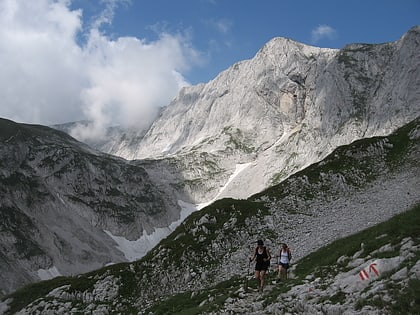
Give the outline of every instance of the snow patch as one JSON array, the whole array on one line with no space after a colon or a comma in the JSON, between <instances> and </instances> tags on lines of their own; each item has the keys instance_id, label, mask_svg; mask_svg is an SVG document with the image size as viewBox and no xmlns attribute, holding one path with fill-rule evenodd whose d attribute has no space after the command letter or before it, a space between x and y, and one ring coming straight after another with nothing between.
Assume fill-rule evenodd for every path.
<instances>
[{"instance_id":1,"label":"snow patch","mask_svg":"<svg viewBox=\"0 0 420 315\"><path fill-rule=\"evenodd\" d=\"M247 163L243 164L237 164L234 172L223 187L219 191L219 192L215 198L208 202L195 205L190 203L187 203L181 200L178 200L178 204L181 208L180 218L176 221L172 222L168 227L159 228L155 228L151 235L144 231L142 236L137 240L131 241L123 237L113 235L110 231L104 230L104 232L110 236L117 244L117 248L122 252L128 261L134 261L140 259L146 255L148 251L158 244L160 241L171 233L193 212L201 209L217 200L218 196L222 193L234 178L252 163Z\"/></svg>"},{"instance_id":2,"label":"snow patch","mask_svg":"<svg viewBox=\"0 0 420 315\"><path fill-rule=\"evenodd\" d=\"M235 170L235 171L230 177L226 183L221 189L216 197L217 198L228 186L234 179L237 175L238 175L245 169L252 164L251 161L250 163L238 164L236 165Z\"/></svg>"},{"instance_id":3,"label":"snow patch","mask_svg":"<svg viewBox=\"0 0 420 315\"><path fill-rule=\"evenodd\" d=\"M155 228L153 233L147 234L145 230L142 236L138 240L132 241L120 236L113 235L110 231L104 230L117 244L117 248L122 252L129 261L134 261L141 258L146 255L146 253L160 242L164 238L176 229L185 219L189 215L193 212L197 210L197 206L193 204L187 203L181 200L178 200L178 203L181 208L180 218L176 221L172 222L168 227L160 228Z\"/></svg>"},{"instance_id":4,"label":"snow patch","mask_svg":"<svg viewBox=\"0 0 420 315\"><path fill-rule=\"evenodd\" d=\"M233 174L230 176L228 180L225 184L219 191L217 195L210 201L205 203L201 203L197 205L197 209L199 210L209 205L217 200L218 198L222 193L229 185L242 171L254 163L250 162L248 163L240 164L236 164L235 170Z\"/></svg>"},{"instance_id":5,"label":"snow patch","mask_svg":"<svg viewBox=\"0 0 420 315\"><path fill-rule=\"evenodd\" d=\"M169 152L171 150L172 146L172 144L168 144L165 146L166 147L162 149L161 154L165 154Z\"/></svg>"},{"instance_id":6,"label":"snow patch","mask_svg":"<svg viewBox=\"0 0 420 315\"><path fill-rule=\"evenodd\" d=\"M48 280L62 275L54 265L52 268L46 269L40 269L37 271L38 277L42 280Z\"/></svg>"}]
</instances>

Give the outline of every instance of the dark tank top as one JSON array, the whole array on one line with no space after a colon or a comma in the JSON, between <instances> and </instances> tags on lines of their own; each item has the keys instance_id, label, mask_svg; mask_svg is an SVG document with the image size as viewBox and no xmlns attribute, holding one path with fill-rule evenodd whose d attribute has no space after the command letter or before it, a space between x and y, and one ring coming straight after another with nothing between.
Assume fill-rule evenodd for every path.
<instances>
[{"instance_id":1,"label":"dark tank top","mask_svg":"<svg viewBox=\"0 0 420 315\"><path fill-rule=\"evenodd\" d=\"M256 262L259 263L263 263L265 258L266 260L268 257L267 250L266 252L266 247L263 247L263 252L261 254L258 252L258 248L256 248Z\"/></svg>"}]
</instances>

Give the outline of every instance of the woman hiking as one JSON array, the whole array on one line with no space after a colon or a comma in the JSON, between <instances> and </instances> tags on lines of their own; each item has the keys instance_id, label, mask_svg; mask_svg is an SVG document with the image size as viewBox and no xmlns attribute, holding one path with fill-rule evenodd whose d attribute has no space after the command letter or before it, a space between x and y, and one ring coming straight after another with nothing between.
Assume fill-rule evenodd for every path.
<instances>
[{"instance_id":1,"label":"woman hiking","mask_svg":"<svg viewBox=\"0 0 420 315\"><path fill-rule=\"evenodd\" d=\"M269 267L271 256L269 251L264 245L264 244L262 240L258 240L257 242L257 246L254 251L253 255L250 257L250 261L256 260L255 271L255 278L259 283L259 291L262 292L264 287L264 277Z\"/></svg>"},{"instance_id":2,"label":"woman hiking","mask_svg":"<svg viewBox=\"0 0 420 315\"><path fill-rule=\"evenodd\" d=\"M278 263L278 279L287 279L287 271L290 265L290 261L292 256L289 247L284 243L283 243L280 249Z\"/></svg>"}]
</instances>

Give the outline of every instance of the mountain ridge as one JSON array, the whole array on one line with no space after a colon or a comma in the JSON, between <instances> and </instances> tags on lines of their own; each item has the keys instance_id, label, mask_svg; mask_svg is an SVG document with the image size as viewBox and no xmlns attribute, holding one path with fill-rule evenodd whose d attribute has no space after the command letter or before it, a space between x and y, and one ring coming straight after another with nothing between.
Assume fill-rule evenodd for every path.
<instances>
[{"instance_id":1,"label":"mountain ridge","mask_svg":"<svg viewBox=\"0 0 420 315\"><path fill-rule=\"evenodd\" d=\"M292 176L287 180L246 200L222 199L192 214L168 237L139 261L114 265L88 274L70 278L61 277L39 285L43 292L28 300L28 291L16 292L2 301L5 315L9 306L20 304L20 314L28 314L37 309L45 312L54 310L81 312L91 311L112 312L121 312L129 314L148 313L149 308L164 304L171 295L182 300L198 297L203 314L221 314L226 310L257 314L263 309L259 302L240 289L243 284L248 259L256 239L263 239L267 245L274 249L279 242L287 242L293 249L294 263L298 268L307 255L338 239L366 229L408 210L418 207L420 203L418 192L420 171L417 162L420 151L420 120L416 120L389 136L363 139L337 149L324 160ZM308 314L316 309L350 311L356 304L346 304L341 290L327 285L331 277L325 277L326 283L318 281L315 262L314 269L302 285L288 287L289 292L285 295L271 289L261 297L268 308L273 312L285 303L289 306ZM341 273L333 280L351 290L346 281L357 282L359 269L370 263L369 249L364 250L362 245L363 256L350 253L340 259L343 264L352 264L352 274ZM397 247L413 252L414 256L400 256L411 259L409 265L415 276L415 269L420 241L417 228L411 227L418 235L403 241ZM304 294L312 302L293 303L293 296L300 290L306 290ZM378 233L378 238L368 239L370 248L376 243L385 245ZM324 295L337 297L340 305L331 305ZM405 280L412 271L405 273L392 278ZM367 296L374 293L375 285L382 283L375 280ZM204 310L206 305L214 305L208 312ZM370 310L380 310L380 306L373 305ZM378 263L387 263L380 255ZM368 311L363 305L360 314ZM414 241L414 247L405 245ZM386 271L387 265L383 265L381 270ZM167 314L170 310L155 314ZM367 306L373 304L366 299ZM216 291L214 284L220 285Z\"/></svg>"},{"instance_id":2,"label":"mountain ridge","mask_svg":"<svg viewBox=\"0 0 420 315\"><path fill-rule=\"evenodd\" d=\"M233 173L237 164L251 163L225 190L219 197L245 198L283 180L295 172L323 158L338 146L347 144L364 137L386 135L420 115L418 107L420 86L419 69L420 59L418 55L420 27L415 26L395 42L380 44L350 44L339 50L308 46L285 38L275 38L264 45L254 58L238 62L221 73L208 83L184 88L162 112L138 143L128 144L127 140L115 144L111 153L129 159L147 158L174 159L181 165L188 161L181 169L183 176L205 186L208 190L204 196L201 187L185 187L196 202L205 202L217 195L219 187L225 184L226 177L214 177L213 173ZM187 167L201 155L205 155L214 168ZM247 178L255 178L254 183L250 184Z\"/></svg>"},{"instance_id":3,"label":"mountain ridge","mask_svg":"<svg viewBox=\"0 0 420 315\"><path fill-rule=\"evenodd\" d=\"M76 274L101 267L107 264L140 258L176 228L185 216L199 208L198 204L226 198L245 199L286 180L299 171L322 160L336 148L364 137L387 134L419 116L420 84L418 55L420 27L415 27L395 42L377 45L357 44L338 51L324 50L285 40L275 41L265 46L255 58L234 65L209 83L182 90L172 103L164 109L146 136L132 131L125 139L101 144L134 155L143 150L149 158L130 160L98 152L61 134L45 132L43 136L30 136L35 126L29 127L28 138L4 137L1 143L0 189L3 197L0 204L5 220L0 223L3 231L1 252L2 295L49 273L53 276ZM415 180L409 174L400 174L407 177L408 183L390 182L397 191ZM30 231L24 234L17 228L22 222ZM301 51L316 51L321 55L307 55ZM338 187L346 187L346 183L335 178ZM296 222L305 222L306 215L302 213ZM277 43L283 50L269 50ZM304 202L299 199L287 201L291 204ZM287 47L292 47L293 54L288 52ZM13 129L0 126L0 130Z\"/></svg>"}]
</instances>

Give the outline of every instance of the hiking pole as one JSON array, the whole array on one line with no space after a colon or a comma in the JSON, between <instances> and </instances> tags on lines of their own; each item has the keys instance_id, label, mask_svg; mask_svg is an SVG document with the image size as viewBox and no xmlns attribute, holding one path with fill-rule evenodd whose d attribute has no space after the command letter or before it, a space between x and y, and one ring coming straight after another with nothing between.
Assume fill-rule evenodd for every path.
<instances>
[{"instance_id":1,"label":"hiking pole","mask_svg":"<svg viewBox=\"0 0 420 315\"><path fill-rule=\"evenodd\" d=\"M250 275L250 271L251 261L252 260L248 259L249 263L248 261L248 273L246 279L245 291L248 292L248 283Z\"/></svg>"}]
</instances>

